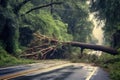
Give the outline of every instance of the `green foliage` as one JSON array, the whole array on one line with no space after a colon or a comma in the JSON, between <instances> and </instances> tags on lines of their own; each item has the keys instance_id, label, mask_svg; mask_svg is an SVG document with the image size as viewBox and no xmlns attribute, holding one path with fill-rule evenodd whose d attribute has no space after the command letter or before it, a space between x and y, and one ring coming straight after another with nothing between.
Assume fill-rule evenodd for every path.
<instances>
[{"instance_id":1,"label":"green foliage","mask_svg":"<svg viewBox=\"0 0 120 80\"><path fill-rule=\"evenodd\" d=\"M94 11L98 11L97 16L99 19L103 19L105 22L105 27L103 28L105 36L106 43L109 44L111 43L112 44L115 42L112 42L113 38L113 34L116 32L118 31L116 30L120 30L120 10L118 10L120 7L120 0L95 0L92 5L91 10Z\"/></svg>"},{"instance_id":2,"label":"green foliage","mask_svg":"<svg viewBox=\"0 0 120 80\"><path fill-rule=\"evenodd\" d=\"M94 55L90 55L90 54L83 53L83 55L80 55L80 53L76 54L74 54L70 60L72 62L76 62L76 63L80 62L84 63L82 62L87 63L96 63L98 60L98 56Z\"/></svg>"},{"instance_id":3,"label":"green foliage","mask_svg":"<svg viewBox=\"0 0 120 80\"><path fill-rule=\"evenodd\" d=\"M3 24L1 25L0 25L1 29L0 27L0 34L1 38L0 39L3 44L2 46L4 47L4 50L5 48L7 52L8 51L10 53L14 53L14 55L17 51L18 47L18 36L19 38L18 28L19 27L18 23L19 25L18 20L16 16L13 12L11 7L10 6L10 5L6 8L1 7L0 9L1 13L0 12L1 17L0 21L1 19L0 24Z\"/></svg>"},{"instance_id":4,"label":"green foliage","mask_svg":"<svg viewBox=\"0 0 120 80\"><path fill-rule=\"evenodd\" d=\"M111 69L110 73L111 77L112 80L120 80L120 68L119 70L120 66L120 62L116 62L118 63L115 63L108 66L111 66L110 71Z\"/></svg>"},{"instance_id":5,"label":"green foliage","mask_svg":"<svg viewBox=\"0 0 120 80\"><path fill-rule=\"evenodd\" d=\"M100 57L97 61L96 64L106 69L107 69L107 70L110 74L111 79L114 80L119 80L120 78L120 55L113 56L108 54L104 54L101 56Z\"/></svg>"},{"instance_id":6,"label":"green foliage","mask_svg":"<svg viewBox=\"0 0 120 80\"><path fill-rule=\"evenodd\" d=\"M29 14L24 16L20 16L20 15L25 13L27 11L35 6L36 5L34 5L30 2L29 2L21 8L19 15L14 13L14 8L20 4L23 0L17 0L17 1L15 0L11 1L11 0L7 2L10 4L5 4L8 6L5 8L0 7L0 11L3 13L0 13L1 17L0 22L1 23L0 26L0 36L2 36L1 40L3 44L3 46L6 50L7 51L10 53L17 53L21 52L19 48L19 41L18 43L19 35L19 27L27 27L32 28L30 29L34 31L34 32L39 30L42 34L56 38L62 41L72 40L72 36L71 35L67 33L67 24L63 22L62 21L59 17L59 19L54 19L52 15L47 12L49 11L40 10L40 13L38 9L38 11L34 11ZM5 9L7 10L4 10Z\"/></svg>"},{"instance_id":7,"label":"green foliage","mask_svg":"<svg viewBox=\"0 0 120 80\"><path fill-rule=\"evenodd\" d=\"M59 39L61 41L65 41L72 40L72 36L71 35L67 33L67 24L63 23L60 18L59 16L59 19L54 19L53 16L45 11L41 10L39 14L33 15L35 14L31 14L24 16L27 18L25 20L26 22L24 26L28 26L32 28L34 31L38 31L42 34L52 37ZM27 23L29 24L26 24Z\"/></svg>"},{"instance_id":8,"label":"green foliage","mask_svg":"<svg viewBox=\"0 0 120 80\"><path fill-rule=\"evenodd\" d=\"M35 6L31 3L29 1L26 5L22 6L22 7L19 13L20 14L22 15L23 14ZM33 11L32 13L34 13Z\"/></svg>"},{"instance_id":9,"label":"green foliage","mask_svg":"<svg viewBox=\"0 0 120 80\"><path fill-rule=\"evenodd\" d=\"M9 54L0 46L0 67L8 66L22 64L27 64L35 62L37 62L33 60L21 59L16 58Z\"/></svg>"},{"instance_id":10,"label":"green foliage","mask_svg":"<svg viewBox=\"0 0 120 80\"><path fill-rule=\"evenodd\" d=\"M120 54L120 48L116 50L119 52Z\"/></svg>"},{"instance_id":11,"label":"green foliage","mask_svg":"<svg viewBox=\"0 0 120 80\"><path fill-rule=\"evenodd\" d=\"M54 12L61 16L63 21L67 23L68 23L68 31L72 36L73 34L73 39L74 41L87 42L89 41L91 36L92 30L92 23L88 21L88 12L89 14L88 5L82 0L77 1L69 0L68 1L64 1L63 0L64 4L60 6L54 6Z\"/></svg>"},{"instance_id":12,"label":"green foliage","mask_svg":"<svg viewBox=\"0 0 120 80\"><path fill-rule=\"evenodd\" d=\"M0 6L0 28L0 36L3 36L0 39L1 44L6 51L12 53L16 53L12 55L16 56L15 55L15 54L19 55L20 54L17 54L21 52L20 48L21 44L19 46L19 42L18 39L21 38L21 35L19 34L20 28L30 28L31 31L36 32L38 31L39 32L42 34L52 38L57 39L61 41L72 41L72 40L84 42L88 42L91 38L92 27L92 23L88 21L88 6L85 1L87 0L75 0L77 1L71 0L66 1L60 0L64 2L64 4L57 6L59 5L55 5L54 4L53 9L54 7L53 14L50 14L50 7L38 10L35 10L31 12L28 14L21 16L21 14L23 14L30 9L34 7L40 5L47 4L51 1L45 0L33 0L24 5L23 5L18 14L16 14L14 10L23 0L9 0L6 8L5 6L4 8ZM0 63L2 64L5 62L7 62L6 60L9 60L8 57L13 57L9 55L8 56L6 52L1 52L4 53L0 55L6 54L6 58L4 55L5 61L2 57L1 59L3 59L3 63ZM68 52L74 51L79 52L79 49L74 48L70 49L72 48L68 49L71 50ZM14 61L19 63L16 58L10 58ZM13 63L15 62L10 61ZM58 0L54 0L56 1ZM58 7L58 11L57 9ZM25 41L27 41L26 39Z\"/></svg>"},{"instance_id":13,"label":"green foliage","mask_svg":"<svg viewBox=\"0 0 120 80\"><path fill-rule=\"evenodd\" d=\"M13 63L18 61L17 60L16 58L11 56L12 55L7 54L7 52L2 48L0 48L0 66L6 65L10 65L11 63L15 64Z\"/></svg>"}]
</instances>

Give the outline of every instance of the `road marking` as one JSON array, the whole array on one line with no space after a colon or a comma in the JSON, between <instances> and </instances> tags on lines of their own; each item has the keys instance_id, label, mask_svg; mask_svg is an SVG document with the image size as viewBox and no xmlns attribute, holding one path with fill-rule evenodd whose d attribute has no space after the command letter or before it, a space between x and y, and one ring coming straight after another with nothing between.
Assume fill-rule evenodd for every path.
<instances>
[{"instance_id":1,"label":"road marking","mask_svg":"<svg viewBox=\"0 0 120 80\"><path fill-rule=\"evenodd\" d=\"M96 67L95 67L91 74L84 80L90 80L91 78L95 73L98 68Z\"/></svg>"},{"instance_id":2,"label":"road marking","mask_svg":"<svg viewBox=\"0 0 120 80\"><path fill-rule=\"evenodd\" d=\"M32 73L36 71L41 71L39 73L50 71L56 69L63 68L61 67L66 67L72 65L71 63L66 63L62 65L53 66L46 68L41 68L43 69L40 68L28 70L23 71L11 74L4 76L0 76L0 80L6 80L10 79L21 76L26 75Z\"/></svg>"}]
</instances>

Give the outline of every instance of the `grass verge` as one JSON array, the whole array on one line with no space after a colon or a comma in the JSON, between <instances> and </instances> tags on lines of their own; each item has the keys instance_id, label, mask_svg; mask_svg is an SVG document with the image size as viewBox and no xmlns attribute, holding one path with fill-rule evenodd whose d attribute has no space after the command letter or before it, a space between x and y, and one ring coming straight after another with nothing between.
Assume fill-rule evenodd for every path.
<instances>
[{"instance_id":1,"label":"grass verge","mask_svg":"<svg viewBox=\"0 0 120 80\"><path fill-rule=\"evenodd\" d=\"M5 51L4 49L0 48L0 67L13 66L14 65L27 64L38 62L35 60L23 59L17 58L13 56L12 56Z\"/></svg>"},{"instance_id":2,"label":"grass verge","mask_svg":"<svg viewBox=\"0 0 120 80\"><path fill-rule=\"evenodd\" d=\"M96 62L97 65L101 66L101 67L106 69L110 74L110 78L113 80L120 80L120 55L113 56L108 54L103 54Z\"/></svg>"}]
</instances>

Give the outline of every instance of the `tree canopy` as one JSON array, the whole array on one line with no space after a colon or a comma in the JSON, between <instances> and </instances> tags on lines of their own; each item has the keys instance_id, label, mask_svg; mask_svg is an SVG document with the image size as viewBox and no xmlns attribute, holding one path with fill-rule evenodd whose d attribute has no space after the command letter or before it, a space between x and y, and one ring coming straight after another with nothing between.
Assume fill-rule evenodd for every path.
<instances>
[{"instance_id":1,"label":"tree canopy","mask_svg":"<svg viewBox=\"0 0 120 80\"><path fill-rule=\"evenodd\" d=\"M21 53L23 49L23 47L29 47L29 46L34 40L34 33L39 33L40 35L44 35L60 41L76 41L89 43L93 43L93 37L92 33L93 27L92 23L88 20L89 14L89 7L87 3L86 5L86 0L75 0L77 1L71 0L66 1L62 0L50 0L52 1L44 0L5 0L0 0L0 42L0 46L2 46L7 52L12 54L14 55L18 55L18 53Z\"/></svg>"},{"instance_id":2,"label":"tree canopy","mask_svg":"<svg viewBox=\"0 0 120 80\"><path fill-rule=\"evenodd\" d=\"M114 43L116 43L115 39L114 41L115 37L115 34L117 34L115 33L120 34L119 32L120 28L120 10L118 10L120 7L120 1L118 0L96 0L94 1L92 0L91 11L95 11L94 12L98 11L97 16L98 18L104 20L105 22L105 27L103 28L105 35L106 42L112 43L110 44L114 47L118 47L117 48L119 47L119 42L118 40L117 43L118 45L114 45ZM118 37L120 36L116 37L116 38L120 39Z\"/></svg>"}]
</instances>

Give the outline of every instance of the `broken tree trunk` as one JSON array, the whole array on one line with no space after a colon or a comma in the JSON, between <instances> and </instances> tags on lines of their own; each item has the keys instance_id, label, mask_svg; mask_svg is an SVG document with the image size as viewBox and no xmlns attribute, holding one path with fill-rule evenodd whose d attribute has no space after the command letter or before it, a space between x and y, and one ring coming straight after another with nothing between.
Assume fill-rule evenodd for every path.
<instances>
[{"instance_id":1,"label":"broken tree trunk","mask_svg":"<svg viewBox=\"0 0 120 80\"><path fill-rule=\"evenodd\" d=\"M110 54L114 55L118 54L117 50L113 48L108 47L100 45L89 44L85 43L77 42L63 42L64 44L68 44L75 47L80 47L86 49L90 49L97 50L109 53Z\"/></svg>"}]
</instances>

